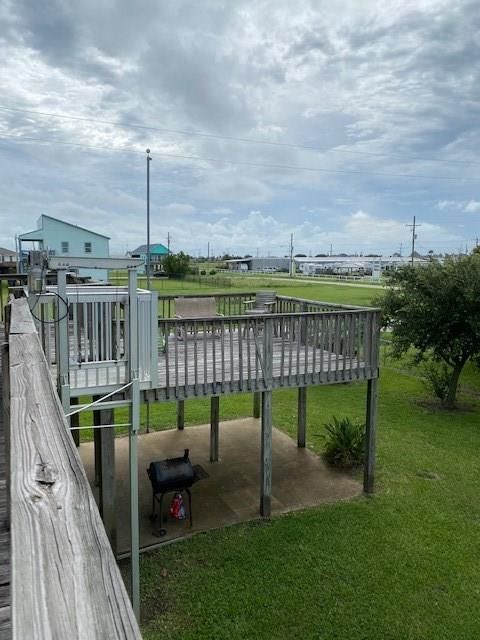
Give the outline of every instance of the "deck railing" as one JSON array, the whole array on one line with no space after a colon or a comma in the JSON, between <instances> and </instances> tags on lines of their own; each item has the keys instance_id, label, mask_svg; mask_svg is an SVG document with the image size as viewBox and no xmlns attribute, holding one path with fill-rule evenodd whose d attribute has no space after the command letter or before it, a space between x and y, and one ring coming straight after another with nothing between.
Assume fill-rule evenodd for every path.
<instances>
[{"instance_id":1,"label":"deck railing","mask_svg":"<svg viewBox=\"0 0 480 640\"><path fill-rule=\"evenodd\" d=\"M181 298L190 299L202 297L214 297L216 302L216 312L224 316L245 315L250 307L245 304L248 301L254 300L256 295L256 291L248 291L235 293L195 294L166 295L160 294L158 298L159 318L173 318L175 315L175 298ZM276 294L276 301L273 311L276 313L289 313L307 311L317 311L338 310L343 309L348 310L361 308L350 305L345 305L326 302L316 301L280 295Z\"/></svg>"},{"instance_id":2,"label":"deck railing","mask_svg":"<svg viewBox=\"0 0 480 640\"><path fill-rule=\"evenodd\" d=\"M266 390L274 387L310 385L325 382L339 382L376 377L378 364L378 309L357 309L351 310L272 314L199 319L163 319L159 320L160 348L159 385L165 398L170 398L233 392Z\"/></svg>"},{"instance_id":3,"label":"deck railing","mask_svg":"<svg viewBox=\"0 0 480 640\"><path fill-rule=\"evenodd\" d=\"M9 485L10 489L12 594L12 640L24 640L32 638L99 638L133 639L141 637L140 632L83 467L64 417L64 413L52 381L41 345L25 299L12 302L8 355L9 365L3 381L9 383L10 463Z\"/></svg>"},{"instance_id":4,"label":"deck railing","mask_svg":"<svg viewBox=\"0 0 480 640\"><path fill-rule=\"evenodd\" d=\"M125 382L128 365L128 296L125 288L109 287L73 286L67 288L67 301L61 300L53 290L31 298L30 306L48 363L53 366L57 361L56 326L64 314L68 314L69 358L70 386L87 388L117 385ZM139 379L141 383L155 386L157 373L157 293L140 290L138 294L138 327Z\"/></svg>"}]
</instances>

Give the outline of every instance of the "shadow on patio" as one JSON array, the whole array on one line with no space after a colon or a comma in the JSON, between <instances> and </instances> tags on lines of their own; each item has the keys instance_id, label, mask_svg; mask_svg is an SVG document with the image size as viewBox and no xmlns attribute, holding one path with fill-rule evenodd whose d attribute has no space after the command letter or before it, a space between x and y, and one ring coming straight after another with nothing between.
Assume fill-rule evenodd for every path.
<instances>
[{"instance_id":1,"label":"shadow on patio","mask_svg":"<svg viewBox=\"0 0 480 640\"><path fill-rule=\"evenodd\" d=\"M220 460L213 463L209 462L210 425L205 425L144 434L138 438L139 470L140 544L142 549L194 533L259 518L260 490L260 421L250 418L220 423ZM272 516L278 514L320 504L354 497L362 493L362 485L346 474L329 469L322 459L307 449L299 449L294 440L274 427L273 441ZM163 522L168 534L161 539L154 534L159 524L150 522L152 492L146 469L151 461L182 455L185 448L189 448L192 465L200 464L209 475L192 486L193 528L189 529L189 520L177 521L166 517ZM128 438L119 438L115 440L117 508L117 547L120 554L129 551L128 456ZM79 449L90 483L94 483L94 443L81 444ZM168 510L173 494L167 494L164 503L164 514Z\"/></svg>"}]
</instances>

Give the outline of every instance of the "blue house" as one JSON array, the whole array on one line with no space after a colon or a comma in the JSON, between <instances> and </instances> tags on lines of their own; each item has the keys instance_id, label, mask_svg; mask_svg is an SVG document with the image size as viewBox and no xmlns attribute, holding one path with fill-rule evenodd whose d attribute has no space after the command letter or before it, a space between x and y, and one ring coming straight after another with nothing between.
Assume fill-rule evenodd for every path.
<instances>
[{"instance_id":1,"label":"blue house","mask_svg":"<svg viewBox=\"0 0 480 640\"><path fill-rule=\"evenodd\" d=\"M59 219L42 214L38 220L36 229L18 236L18 245L19 256L26 248L35 249L46 250L50 256L89 257L109 257L109 237ZM107 270L89 269L79 269L78 273L82 276L88 276L96 280L108 280L108 274ZM23 243L34 243L33 246L25 247Z\"/></svg>"},{"instance_id":2,"label":"blue house","mask_svg":"<svg viewBox=\"0 0 480 640\"><path fill-rule=\"evenodd\" d=\"M169 251L167 247L159 243L150 244L150 257L151 273L161 269L161 264L164 257L168 255ZM143 260L145 265L147 260L147 245L144 243L128 254L133 258L139 258ZM142 266L138 269L138 273L145 273L145 266Z\"/></svg>"}]
</instances>

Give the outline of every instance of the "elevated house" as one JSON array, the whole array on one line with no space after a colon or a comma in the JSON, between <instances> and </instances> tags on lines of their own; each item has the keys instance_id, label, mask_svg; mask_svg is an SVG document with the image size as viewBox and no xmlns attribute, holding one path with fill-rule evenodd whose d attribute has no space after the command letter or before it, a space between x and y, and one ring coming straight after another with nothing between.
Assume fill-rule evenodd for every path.
<instances>
[{"instance_id":1,"label":"elevated house","mask_svg":"<svg viewBox=\"0 0 480 640\"><path fill-rule=\"evenodd\" d=\"M109 258L109 236L85 228L50 216L42 214L38 220L36 230L18 235L18 243L19 255L22 255L25 248L44 250L48 251L49 256L66 257ZM78 275L89 277L102 281L107 281L109 272L105 269L98 270L86 268L78 268ZM24 271L26 266L22 265Z\"/></svg>"},{"instance_id":2,"label":"elevated house","mask_svg":"<svg viewBox=\"0 0 480 640\"><path fill-rule=\"evenodd\" d=\"M159 243L150 244L150 258L151 272L159 271L163 260L169 253L168 248ZM143 265L138 270L138 274L144 274L146 271L145 267L147 260L147 244L143 244L127 254L131 257L143 260Z\"/></svg>"},{"instance_id":3,"label":"elevated house","mask_svg":"<svg viewBox=\"0 0 480 640\"><path fill-rule=\"evenodd\" d=\"M4 248L0 247L0 273L7 273L16 271L17 261L17 253L9 249Z\"/></svg>"}]
</instances>

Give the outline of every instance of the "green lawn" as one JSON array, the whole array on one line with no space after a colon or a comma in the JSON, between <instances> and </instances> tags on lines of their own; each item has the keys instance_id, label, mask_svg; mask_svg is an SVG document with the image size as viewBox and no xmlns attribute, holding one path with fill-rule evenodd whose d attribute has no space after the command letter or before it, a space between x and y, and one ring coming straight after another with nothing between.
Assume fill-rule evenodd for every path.
<instances>
[{"instance_id":1,"label":"green lawn","mask_svg":"<svg viewBox=\"0 0 480 640\"><path fill-rule=\"evenodd\" d=\"M141 557L143 632L146 640L274 639L421 640L471 640L480 637L480 482L478 456L480 448L480 374L471 364L464 370L460 400L464 410L451 413L432 405L420 377L422 371L404 359L396 363L384 353L379 392L377 490L375 496L326 506L204 534ZM321 453L323 424L334 415L364 416L365 384L342 384L309 389L307 446ZM238 291L272 286L282 294L343 303L369 304L379 291L354 286L334 286L324 283L276 283L263 278L248 279ZM293 389L274 392L274 424L293 436L296 422L296 394ZM221 398L221 418L251 415L252 399L248 394ZM152 426L161 430L175 425L175 402L152 406ZM209 400L191 400L185 404L187 425L209 422ZM183 289L170 288L175 283L161 283L167 292L199 291L191 282Z\"/></svg>"},{"instance_id":2,"label":"green lawn","mask_svg":"<svg viewBox=\"0 0 480 640\"><path fill-rule=\"evenodd\" d=\"M478 459L480 440L477 398L468 396L473 408L461 414L423 408L424 391L420 379L383 368L380 382L378 445L378 486L376 496L314 509L273 519L267 523L256 522L198 536L142 557L143 632L146 639L289 638L298 635L305 638L394 639L472 639L480 636L478 611L480 603L480 519ZM362 414L365 390L363 383L309 389L308 445L320 452L322 425L332 414L353 416ZM274 398L274 424L293 434L296 400L294 391L278 391ZM250 410L249 399L237 395L239 413ZM235 409L233 399L224 399L227 416Z\"/></svg>"}]
</instances>

